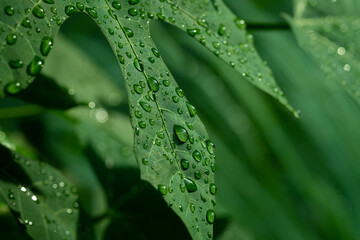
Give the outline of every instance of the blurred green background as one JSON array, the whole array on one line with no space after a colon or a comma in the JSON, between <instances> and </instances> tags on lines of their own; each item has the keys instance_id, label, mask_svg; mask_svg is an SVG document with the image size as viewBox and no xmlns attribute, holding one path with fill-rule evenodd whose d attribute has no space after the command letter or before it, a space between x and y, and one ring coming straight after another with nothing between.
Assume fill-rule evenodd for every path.
<instances>
[{"instance_id":1,"label":"blurred green background","mask_svg":"<svg viewBox=\"0 0 360 240\"><path fill-rule=\"evenodd\" d=\"M214 239L360 239L360 133L359 127L360 108L341 86L327 78L321 70L298 44L290 28L282 17L281 13L293 14L291 0L225 0L229 7L248 23L248 31L254 35L256 49L272 70L277 81L292 105L301 111L301 118L297 119L276 101L249 84L229 66L219 60L192 38L165 23L156 22L151 25L152 35L163 58L188 98L195 106L217 148L216 184L218 188ZM35 86L11 97L0 100L0 140L3 144L14 145L19 151L41 159L60 169L79 189L81 209L78 234L81 239L188 239L189 235L181 222L152 187L139 179L139 171L132 150L133 135L128 114L128 109L123 80L114 55L98 27L85 15L77 14L64 24L38 81L45 81L49 84ZM5 205L0 202L0 230L5 239L27 239ZM62 88L55 87L51 79L55 80ZM50 92L50 87L57 88ZM39 98L26 97L35 95Z\"/></svg>"}]
</instances>

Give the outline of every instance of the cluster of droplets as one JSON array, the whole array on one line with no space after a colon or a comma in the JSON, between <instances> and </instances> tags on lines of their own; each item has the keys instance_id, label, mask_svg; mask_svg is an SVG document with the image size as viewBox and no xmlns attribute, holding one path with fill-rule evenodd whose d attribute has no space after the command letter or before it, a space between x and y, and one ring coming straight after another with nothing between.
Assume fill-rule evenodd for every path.
<instances>
[{"instance_id":1,"label":"cluster of droplets","mask_svg":"<svg viewBox=\"0 0 360 240\"><path fill-rule=\"evenodd\" d=\"M36 186L26 186L21 184L8 188L8 199L9 207L17 212L21 211L21 217L18 217L18 222L28 227L43 225L46 222L47 227L41 228L45 231L49 231L49 233L55 233L60 230L63 236L67 236L71 234L70 230L65 226L59 225L58 220L60 217L62 221L67 221L71 218L77 219L73 216L79 206L76 200L77 191L76 188L68 186L64 180L56 174L43 162L36 162L25 158L18 154L14 153L13 155L14 163L23 168L25 173L29 173L32 181L37 183ZM56 218L50 214L48 214L48 211L59 212L63 211L66 215L59 216ZM25 201L27 206L32 206L30 214L29 209L23 207ZM44 218L38 222L34 221L35 218L38 219ZM43 207L48 204L47 208Z\"/></svg>"}]
</instances>

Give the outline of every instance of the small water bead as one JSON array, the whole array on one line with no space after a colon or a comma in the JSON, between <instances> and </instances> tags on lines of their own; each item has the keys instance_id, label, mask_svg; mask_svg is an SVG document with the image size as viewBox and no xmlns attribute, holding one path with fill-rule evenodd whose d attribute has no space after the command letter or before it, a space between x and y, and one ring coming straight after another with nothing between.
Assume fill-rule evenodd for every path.
<instances>
[{"instance_id":1,"label":"small water bead","mask_svg":"<svg viewBox=\"0 0 360 240\"><path fill-rule=\"evenodd\" d=\"M6 39L6 43L9 45L14 45L16 43L17 39L17 35L14 33L10 33L12 34L7 35Z\"/></svg>"},{"instance_id":2,"label":"small water bead","mask_svg":"<svg viewBox=\"0 0 360 240\"><path fill-rule=\"evenodd\" d=\"M139 0L130 0L127 2L131 5L135 5L140 2L139 1Z\"/></svg>"},{"instance_id":3,"label":"small water bead","mask_svg":"<svg viewBox=\"0 0 360 240\"><path fill-rule=\"evenodd\" d=\"M134 90L136 93L141 94L143 92L143 88L139 85L138 84L134 84Z\"/></svg>"},{"instance_id":4,"label":"small water bead","mask_svg":"<svg viewBox=\"0 0 360 240\"><path fill-rule=\"evenodd\" d=\"M197 191L197 187L196 183L192 180L188 178L184 177L186 178L184 178L185 186L188 192L193 192Z\"/></svg>"},{"instance_id":5,"label":"small water bead","mask_svg":"<svg viewBox=\"0 0 360 240\"><path fill-rule=\"evenodd\" d=\"M209 153L212 155L215 153L215 145L211 140L207 140L206 142L206 146Z\"/></svg>"},{"instance_id":6,"label":"small water bead","mask_svg":"<svg viewBox=\"0 0 360 240\"><path fill-rule=\"evenodd\" d=\"M195 150L192 155L194 159L198 162L200 162L202 159L202 157L199 151L197 150Z\"/></svg>"},{"instance_id":7,"label":"small water bead","mask_svg":"<svg viewBox=\"0 0 360 240\"><path fill-rule=\"evenodd\" d=\"M226 26L222 24L221 23L218 29L218 33L221 37L222 36L225 34L226 30Z\"/></svg>"},{"instance_id":8,"label":"small water bead","mask_svg":"<svg viewBox=\"0 0 360 240\"><path fill-rule=\"evenodd\" d=\"M9 66L14 69L17 69L22 67L23 65L23 61L19 60L12 60L10 61L9 62Z\"/></svg>"},{"instance_id":9,"label":"small water bead","mask_svg":"<svg viewBox=\"0 0 360 240\"><path fill-rule=\"evenodd\" d=\"M159 52L156 48L153 48L151 49L153 54L154 54L155 57L159 58L160 57L160 53Z\"/></svg>"},{"instance_id":10,"label":"small water bead","mask_svg":"<svg viewBox=\"0 0 360 240\"><path fill-rule=\"evenodd\" d=\"M194 29L187 29L187 33L191 36L194 37L199 34L200 34L200 29L196 28L192 28Z\"/></svg>"},{"instance_id":11,"label":"small water bead","mask_svg":"<svg viewBox=\"0 0 360 240\"><path fill-rule=\"evenodd\" d=\"M142 158L142 164L147 165L149 164L148 159L144 158Z\"/></svg>"},{"instance_id":12,"label":"small water bead","mask_svg":"<svg viewBox=\"0 0 360 240\"><path fill-rule=\"evenodd\" d=\"M54 0L43 0L43 2L50 4L54 4Z\"/></svg>"},{"instance_id":13,"label":"small water bead","mask_svg":"<svg viewBox=\"0 0 360 240\"><path fill-rule=\"evenodd\" d=\"M134 65L136 69L140 72L143 72L144 71L144 67L143 63L140 59L136 58L134 60Z\"/></svg>"},{"instance_id":14,"label":"small water bead","mask_svg":"<svg viewBox=\"0 0 360 240\"><path fill-rule=\"evenodd\" d=\"M149 57L148 59L150 63L155 63L155 59L153 57Z\"/></svg>"},{"instance_id":15,"label":"small water bead","mask_svg":"<svg viewBox=\"0 0 360 240\"><path fill-rule=\"evenodd\" d=\"M44 37L42 40L40 48L41 52L43 56L48 56L48 55L51 50L53 46L53 39L50 37Z\"/></svg>"},{"instance_id":16,"label":"small water bead","mask_svg":"<svg viewBox=\"0 0 360 240\"><path fill-rule=\"evenodd\" d=\"M159 90L160 86L159 82L154 78L153 77L149 77L147 80L151 90L155 92L157 92Z\"/></svg>"},{"instance_id":17,"label":"small water bead","mask_svg":"<svg viewBox=\"0 0 360 240\"><path fill-rule=\"evenodd\" d=\"M178 103L179 102L179 98L177 96L173 96L172 99L175 103Z\"/></svg>"},{"instance_id":18,"label":"small water bead","mask_svg":"<svg viewBox=\"0 0 360 240\"><path fill-rule=\"evenodd\" d=\"M126 56L129 58L132 58L132 56L130 52L126 52Z\"/></svg>"},{"instance_id":19,"label":"small water bead","mask_svg":"<svg viewBox=\"0 0 360 240\"><path fill-rule=\"evenodd\" d=\"M112 3L112 5L115 9L120 10L121 8L121 4L119 2L115 1Z\"/></svg>"},{"instance_id":20,"label":"small water bead","mask_svg":"<svg viewBox=\"0 0 360 240\"><path fill-rule=\"evenodd\" d=\"M245 21L241 19L237 18L235 18L234 22L236 26L240 29L245 29L246 25Z\"/></svg>"},{"instance_id":21,"label":"small water bead","mask_svg":"<svg viewBox=\"0 0 360 240\"><path fill-rule=\"evenodd\" d=\"M139 103L143 109L147 112L151 112L151 107L148 103L141 101Z\"/></svg>"},{"instance_id":22,"label":"small water bead","mask_svg":"<svg viewBox=\"0 0 360 240\"><path fill-rule=\"evenodd\" d=\"M116 14L113 10L109 9L108 8L108 12L112 19L113 18L115 20L117 20L118 19Z\"/></svg>"},{"instance_id":23,"label":"small water bead","mask_svg":"<svg viewBox=\"0 0 360 240\"><path fill-rule=\"evenodd\" d=\"M125 59L122 55L118 54L117 56L120 63L123 64L125 63Z\"/></svg>"},{"instance_id":24,"label":"small water bead","mask_svg":"<svg viewBox=\"0 0 360 240\"><path fill-rule=\"evenodd\" d=\"M32 11L32 12L36 17L41 19L45 17L45 12L43 8L39 5L38 5L34 7Z\"/></svg>"},{"instance_id":25,"label":"small water bead","mask_svg":"<svg viewBox=\"0 0 360 240\"><path fill-rule=\"evenodd\" d=\"M177 137L180 142L184 143L186 142L188 138L188 134L187 130L183 127L179 125L174 125L174 130Z\"/></svg>"},{"instance_id":26,"label":"small water bead","mask_svg":"<svg viewBox=\"0 0 360 240\"><path fill-rule=\"evenodd\" d=\"M85 9L88 14L92 17L96 19L97 17L98 19L98 15L96 10L94 9L96 8L87 8Z\"/></svg>"},{"instance_id":27,"label":"small water bead","mask_svg":"<svg viewBox=\"0 0 360 240\"><path fill-rule=\"evenodd\" d=\"M164 133L160 131L161 132L157 132L157 136L161 139L164 139L165 138L165 134Z\"/></svg>"},{"instance_id":28,"label":"small water bead","mask_svg":"<svg viewBox=\"0 0 360 240\"><path fill-rule=\"evenodd\" d=\"M31 24L29 18L27 17L24 19L23 20L21 23L21 26L28 28L31 28Z\"/></svg>"},{"instance_id":29,"label":"small water bead","mask_svg":"<svg viewBox=\"0 0 360 240\"><path fill-rule=\"evenodd\" d=\"M144 121L140 121L139 124L140 128L144 129L145 127L146 129L146 122Z\"/></svg>"},{"instance_id":30,"label":"small water bead","mask_svg":"<svg viewBox=\"0 0 360 240\"><path fill-rule=\"evenodd\" d=\"M124 31L126 35L130 38L134 36L134 34L132 30L126 27L124 27Z\"/></svg>"},{"instance_id":31,"label":"small water bead","mask_svg":"<svg viewBox=\"0 0 360 240\"><path fill-rule=\"evenodd\" d=\"M167 190L166 186L165 186L161 184L158 185L158 190L162 195L166 195L167 194Z\"/></svg>"},{"instance_id":32,"label":"small water bead","mask_svg":"<svg viewBox=\"0 0 360 240\"><path fill-rule=\"evenodd\" d=\"M9 15L10 16L14 15L15 11L14 7L10 6L6 6L4 9L5 14Z\"/></svg>"},{"instance_id":33,"label":"small water bead","mask_svg":"<svg viewBox=\"0 0 360 240\"><path fill-rule=\"evenodd\" d=\"M195 205L192 203L190 203L190 209L193 214L195 211Z\"/></svg>"},{"instance_id":34,"label":"small water bead","mask_svg":"<svg viewBox=\"0 0 360 240\"><path fill-rule=\"evenodd\" d=\"M133 16L137 16L138 14L138 10L135 8L130 8L128 11L129 15Z\"/></svg>"},{"instance_id":35,"label":"small water bead","mask_svg":"<svg viewBox=\"0 0 360 240\"><path fill-rule=\"evenodd\" d=\"M207 222L210 224L214 223L215 219L215 212L213 210L209 209L208 211L207 209L206 218Z\"/></svg>"},{"instance_id":36,"label":"small water bead","mask_svg":"<svg viewBox=\"0 0 360 240\"><path fill-rule=\"evenodd\" d=\"M163 80L163 85L166 87L170 86L170 82L167 80Z\"/></svg>"},{"instance_id":37,"label":"small water bead","mask_svg":"<svg viewBox=\"0 0 360 240\"><path fill-rule=\"evenodd\" d=\"M65 8L65 13L69 16L70 16L77 12L76 7L72 5L67 5Z\"/></svg>"},{"instance_id":38,"label":"small water bead","mask_svg":"<svg viewBox=\"0 0 360 240\"><path fill-rule=\"evenodd\" d=\"M211 183L209 187L210 193L213 195L215 195L217 191L217 188L215 184L213 183Z\"/></svg>"},{"instance_id":39,"label":"small water bead","mask_svg":"<svg viewBox=\"0 0 360 240\"><path fill-rule=\"evenodd\" d=\"M175 90L178 96L182 98L183 96L184 98L184 93L182 89L178 87L175 89Z\"/></svg>"},{"instance_id":40,"label":"small water bead","mask_svg":"<svg viewBox=\"0 0 360 240\"><path fill-rule=\"evenodd\" d=\"M85 7L83 6L85 5L80 2L77 2L76 4L76 8L77 7L79 11L84 11Z\"/></svg>"},{"instance_id":41,"label":"small water bead","mask_svg":"<svg viewBox=\"0 0 360 240\"><path fill-rule=\"evenodd\" d=\"M135 111L135 116L138 118L142 118L142 113L139 111Z\"/></svg>"},{"instance_id":42,"label":"small water bead","mask_svg":"<svg viewBox=\"0 0 360 240\"><path fill-rule=\"evenodd\" d=\"M37 56L36 55L27 67L27 72L30 76L34 76L38 74L41 70L43 66L43 60L39 57Z\"/></svg>"},{"instance_id":43,"label":"small water bead","mask_svg":"<svg viewBox=\"0 0 360 240\"><path fill-rule=\"evenodd\" d=\"M192 145L194 142L194 137L191 135L189 135L189 141Z\"/></svg>"},{"instance_id":44,"label":"small water bead","mask_svg":"<svg viewBox=\"0 0 360 240\"><path fill-rule=\"evenodd\" d=\"M215 173L216 168L214 163L212 163L211 162L210 167L213 173Z\"/></svg>"}]
</instances>

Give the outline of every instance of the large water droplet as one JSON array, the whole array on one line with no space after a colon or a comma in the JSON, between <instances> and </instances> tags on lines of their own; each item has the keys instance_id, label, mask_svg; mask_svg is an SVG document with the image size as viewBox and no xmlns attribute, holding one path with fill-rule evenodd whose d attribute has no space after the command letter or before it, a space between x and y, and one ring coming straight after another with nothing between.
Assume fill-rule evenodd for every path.
<instances>
[{"instance_id":1,"label":"large water droplet","mask_svg":"<svg viewBox=\"0 0 360 240\"><path fill-rule=\"evenodd\" d=\"M207 209L206 218L207 222L211 224L214 223L215 219L215 212L213 210L209 209L208 211Z\"/></svg>"},{"instance_id":2,"label":"large water droplet","mask_svg":"<svg viewBox=\"0 0 360 240\"><path fill-rule=\"evenodd\" d=\"M10 6L6 6L4 9L5 14L10 15L8 16L12 16L15 12L15 11L14 7Z\"/></svg>"},{"instance_id":3,"label":"large water droplet","mask_svg":"<svg viewBox=\"0 0 360 240\"><path fill-rule=\"evenodd\" d=\"M207 140L206 142L206 146L209 153L212 155L215 153L215 145L211 140Z\"/></svg>"},{"instance_id":4,"label":"large water droplet","mask_svg":"<svg viewBox=\"0 0 360 240\"><path fill-rule=\"evenodd\" d=\"M183 127L179 125L174 125L174 130L179 141L182 141L180 142L184 143L186 142L188 138L188 134L187 130Z\"/></svg>"},{"instance_id":5,"label":"large water droplet","mask_svg":"<svg viewBox=\"0 0 360 240\"><path fill-rule=\"evenodd\" d=\"M14 45L16 43L17 39L17 35L14 33L10 33L12 34L7 35L6 39L6 43L9 45Z\"/></svg>"},{"instance_id":6,"label":"large water droplet","mask_svg":"<svg viewBox=\"0 0 360 240\"><path fill-rule=\"evenodd\" d=\"M192 29L187 29L188 34L193 37L194 37L198 34L200 34L200 29L194 28Z\"/></svg>"},{"instance_id":7,"label":"large water droplet","mask_svg":"<svg viewBox=\"0 0 360 240\"><path fill-rule=\"evenodd\" d=\"M17 82L13 81L13 82L8 83L5 88L7 93L10 94L15 94L21 91L21 86L19 82Z\"/></svg>"},{"instance_id":8,"label":"large water droplet","mask_svg":"<svg viewBox=\"0 0 360 240\"><path fill-rule=\"evenodd\" d=\"M159 83L155 78L151 77L148 78L148 83L152 91L157 92L159 89Z\"/></svg>"},{"instance_id":9,"label":"large water droplet","mask_svg":"<svg viewBox=\"0 0 360 240\"><path fill-rule=\"evenodd\" d=\"M143 109L147 112L150 112L151 111L151 107L148 103L141 101L139 103Z\"/></svg>"},{"instance_id":10,"label":"large water droplet","mask_svg":"<svg viewBox=\"0 0 360 240\"><path fill-rule=\"evenodd\" d=\"M32 61L27 67L27 73L32 76L34 76L38 74L41 70L43 66L43 61L40 57L36 56L35 56Z\"/></svg>"},{"instance_id":11,"label":"large water droplet","mask_svg":"<svg viewBox=\"0 0 360 240\"><path fill-rule=\"evenodd\" d=\"M41 18L41 19L45 17L45 12L43 8L39 5L38 5L34 7L32 11L32 12L36 17Z\"/></svg>"},{"instance_id":12,"label":"large water droplet","mask_svg":"<svg viewBox=\"0 0 360 240\"><path fill-rule=\"evenodd\" d=\"M40 49L43 56L47 56L52 48L53 46L53 39L50 37L44 37L42 40Z\"/></svg>"},{"instance_id":13,"label":"large water droplet","mask_svg":"<svg viewBox=\"0 0 360 240\"><path fill-rule=\"evenodd\" d=\"M115 9L120 10L121 8L121 4L119 2L115 1L112 3L112 5Z\"/></svg>"},{"instance_id":14,"label":"large water droplet","mask_svg":"<svg viewBox=\"0 0 360 240\"><path fill-rule=\"evenodd\" d=\"M71 5L67 5L65 8L65 13L69 16L70 16L78 11L76 10L75 6Z\"/></svg>"},{"instance_id":15,"label":"large water droplet","mask_svg":"<svg viewBox=\"0 0 360 240\"><path fill-rule=\"evenodd\" d=\"M165 186L161 184L159 184L158 187L159 192L163 195L166 195L167 194L167 190L166 186Z\"/></svg>"},{"instance_id":16,"label":"large water droplet","mask_svg":"<svg viewBox=\"0 0 360 240\"><path fill-rule=\"evenodd\" d=\"M189 103L187 103L187 107L190 115L191 117L195 117L197 113L196 110L196 108L192 105Z\"/></svg>"},{"instance_id":17,"label":"large water droplet","mask_svg":"<svg viewBox=\"0 0 360 240\"><path fill-rule=\"evenodd\" d=\"M88 14L92 17L94 18L98 18L98 15L96 10L94 9L96 8L87 8L85 9Z\"/></svg>"},{"instance_id":18,"label":"large water droplet","mask_svg":"<svg viewBox=\"0 0 360 240\"><path fill-rule=\"evenodd\" d=\"M188 178L184 178L186 188L188 192L195 192L197 190L197 186L195 182L192 180Z\"/></svg>"},{"instance_id":19,"label":"large water droplet","mask_svg":"<svg viewBox=\"0 0 360 240\"><path fill-rule=\"evenodd\" d=\"M144 70L144 66L143 63L140 59L136 58L134 60L134 65L137 70L141 72L145 71Z\"/></svg>"},{"instance_id":20,"label":"large water droplet","mask_svg":"<svg viewBox=\"0 0 360 240\"><path fill-rule=\"evenodd\" d=\"M26 19L25 17L21 23L22 26L27 28L31 28L31 24L29 19L27 16Z\"/></svg>"},{"instance_id":21,"label":"large water droplet","mask_svg":"<svg viewBox=\"0 0 360 240\"><path fill-rule=\"evenodd\" d=\"M194 159L198 162L200 162L202 159L202 157L199 151L195 150L192 155Z\"/></svg>"},{"instance_id":22,"label":"large water droplet","mask_svg":"<svg viewBox=\"0 0 360 240\"><path fill-rule=\"evenodd\" d=\"M211 183L209 187L210 193L213 195L215 195L217 191L217 188L215 184L213 183Z\"/></svg>"},{"instance_id":23,"label":"large water droplet","mask_svg":"<svg viewBox=\"0 0 360 240\"><path fill-rule=\"evenodd\" d=\"M187 170L189 167L189 161L185 159L181 159L180 163L181 161L181 166L183 170Z\"/></svg>"}]
</instances>

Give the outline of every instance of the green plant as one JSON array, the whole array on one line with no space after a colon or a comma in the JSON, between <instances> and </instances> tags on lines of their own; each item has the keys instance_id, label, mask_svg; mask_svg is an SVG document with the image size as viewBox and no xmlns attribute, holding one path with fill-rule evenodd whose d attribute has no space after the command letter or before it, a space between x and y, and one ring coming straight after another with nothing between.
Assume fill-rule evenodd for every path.
<instances>
[{"instance_id":1,"label":"green plant","mask_svg":"<svg viewBox=\"0 0 360 240\"><path fill-rule=\"evenodd\" d=\"M310 121L311 126L301 126L291 115L279 109L277 103L240 80L242 78L259 88L287 107L294 115L298 115L287 102L266 64L260 59L253 45L253 35L246 33L244 21L234 16L221 1L106 1L63 1L43 0L38 2L24 1L0 3L1 37L4 41L1 48L0 87L3 99L0 114L2 130L0 137L1 149L0 195L4 202L4 216L8 217L9 209L25 227L29 236L35 239L111 239L120 236L127 238L180 238L209 239L215 234L226 239L229 231L239 238L247 237L284 239L288 236L314 238L321 235L351 238L356 231L342 199L337 197L337 191L345 191L349 196L347 203L357 199L357 193L346 188L347 183L340 180L344 173L333 165L324 163L331 178L339 187L332 187L326 182L314 183L314 175L322 165L312 168L302 159L325 155L320 145L318 149L304 142L312 138L306 130L317 124ZM251 17L237 9L236 1L227 1L240 14L247 18L261 16L267 24L250 23L249 28L258 39L257 48L285 86L289 78L295 86L300 84L304 69L312 69L306 74L309 79L323 79L323 74L296 46L283 19L279 17L279 8L291 15L285 1L243 3L244 9L254 9ZM302 26L298 9L319 9L327 7L327 2L315 4L294 0L295 18L287 17L300 41L307 43L303 33L298 34ZM218 226L213 234L215 198L215 145L222 156L216 172L223 194L220 199ZM309 216L317 224L301 227L297 207L317 209L323 217ZM341 77L344 70L351 73L345 80L353 82L357 73L344 66L357 64L355 57L350 64L341 59L334 63L344 69L335 71ZM349 165L357 165L352 159L359 154L354 145L347 146ZM316 43L308 45L318 50L321 64L328 58L321 55L324 51ZM296 94L291 94L292 100L298 104L309 101L304 107L313 105L312 98L296 101ZM341 139L356 139L357 135L348 131ZM177 79L181 79L180 88L165 64L164 58ZM214 137L210 141L199 114ZM356 183L356 175L349 174L346 178ZM344 112L358 114L358 109L354 107ZM335 205L325 203L328 197L337 201ZM122 73L114 68L115 56ZM311 149L309 154L301 150L301 145ZM281 178L284 171L289 177L284 183ZM268 225L264 229L257 227L261 221ZM104 34L112 50L112 54L102 36ZM295 137L290 134L295 129L301 133ZM335 229L329 233L321 233L328 227ZM276 187L293 189L293 194ZM341 36L351 42L355 37ZM254 212L256 217L243 221ZM118 80L123 81L128 96L121 85ZM63 24L61 36L55 37ZM161 194L166 201L168 209L160 198ZM284 45L296 52L283 50ZM155 188L156 193L140 176ZM185 230L174 211L186 226ZM356 123L349 122L348 130ZM288 65L290 59L298 63ZM327 90L319 83L318 89ZM299 207L293 198L299 198ZM176 31L171 24L184 32ZM132 130L127 115L131 118ZM272 165L272 160L281 167ZM321 120L325 115L317 114Z\"/></svg>"}]
</instances>

